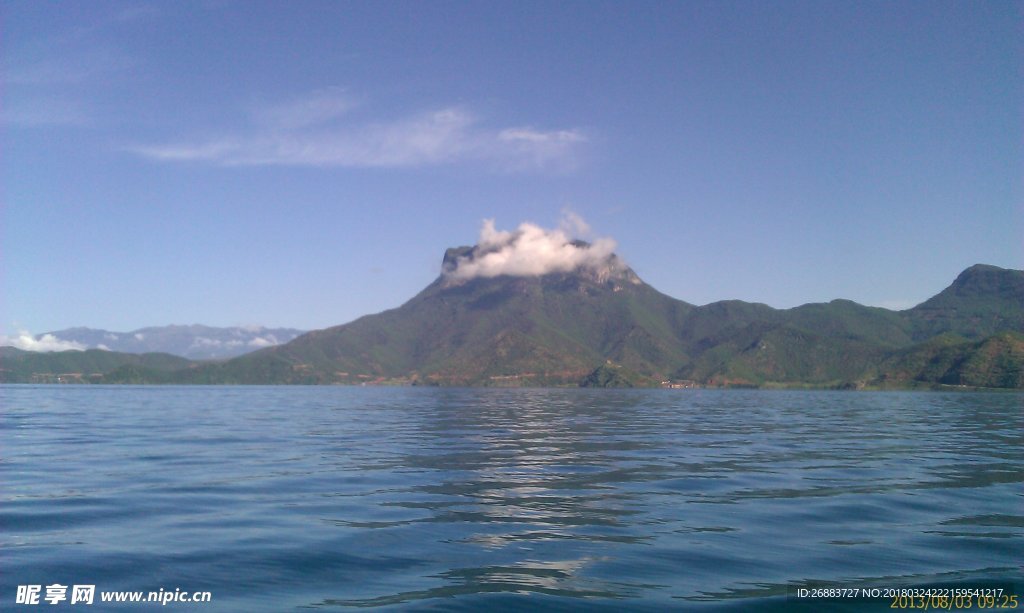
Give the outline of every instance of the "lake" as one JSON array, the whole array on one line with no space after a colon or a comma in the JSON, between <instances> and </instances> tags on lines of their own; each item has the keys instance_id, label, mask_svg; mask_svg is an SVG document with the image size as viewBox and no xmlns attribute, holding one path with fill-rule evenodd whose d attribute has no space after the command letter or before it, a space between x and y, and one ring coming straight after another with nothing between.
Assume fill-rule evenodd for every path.
<instances>
[{"instance_id":1,"label":"lake","mask_svg":"<svg viewBox=\"0 0 1024 613\"><path fill-rule=\"evenodd\" d=\"M13 609L19 585L95 585L96 603L85 610L279 611L379 607L400 610L674 610L821 609L822 601L796 597L800 588L888 589L925 586L987 587L1021 594L1024 553L1024 395L1017 393L896 393L678 390L468 389L316 387L2 386L0 485L0 608ZM100 591L210 591L209 604L100 604ZM889 610L891 598L830 601L857 610Z\"/></svg>"}]
</instances>

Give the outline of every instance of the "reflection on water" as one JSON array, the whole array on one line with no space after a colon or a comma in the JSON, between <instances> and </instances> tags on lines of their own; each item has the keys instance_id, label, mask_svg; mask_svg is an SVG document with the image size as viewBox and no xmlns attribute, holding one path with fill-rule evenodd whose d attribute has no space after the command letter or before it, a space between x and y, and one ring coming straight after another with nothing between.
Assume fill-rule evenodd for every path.
<instances>
[{"instance_id":1,"label":"reflection on water","mask_svg":"<svg viewBox=\"0 0 1024 613\"><path fill-rule=\"evenodd\" d=\"M2 426L7 448L0 468L5 485L0 521L5 549L0 598L32 579L96 583L97 589L208 588L223 609L277 610L307 606L516 607L566 608L603 606L658 609L697 603L761 603L784 598L797 586L895 587L943 582L964 585L985 581L1021 582L1023 396L1011 394L790 393L774 392L272 388L5 388Z\"/></svg>"}]
</instances>

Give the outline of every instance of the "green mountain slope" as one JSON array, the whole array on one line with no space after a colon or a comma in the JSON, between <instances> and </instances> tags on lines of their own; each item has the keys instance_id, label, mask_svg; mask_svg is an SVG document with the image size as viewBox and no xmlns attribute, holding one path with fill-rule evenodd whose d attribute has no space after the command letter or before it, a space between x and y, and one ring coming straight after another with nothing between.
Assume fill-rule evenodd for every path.
<instances>
[{"instance_id":1,"label":"green mountain slope","mask_svg":"<svg viewBox=\"0 0 1024 613\"><path fill-rule=\"evenodd\" d=\"M935 384L976 387L1024 389L1024 335L1016 332L1004 332L976 342L968 341L954 335L942 335L926 342L894 353L881 363L875 384L901 387L910 384Z\"/></svg>"},{"instance_id":2,"label":"green mountain slope","mask_svg":"<svg viewBox=\"0 0 1024 613\"><path fill-rule=\"evenodd\" d=\"M976 265L967 269L959 275L952 285L925 302L903 313L910 327L912 338L916 341L923 341L944 333L952 333L974 340L979 340L1004 331L1024 331L1024 271L1004 269L986 265Z\"/></svg>"},{"instance_id":3,"label":"green mountain slope","mask_svg":"<svg viewBox=\"0 0 1024 613\"><path fill-rule=\"evenodd\" d=\"M885 354L885 348L865 341L842 336L831 337L788 325L753 323L702 354L676 374L676 378L725 385L805 384L816 386L844 386L864 378Z\"/></svg>"},{"instance_id":4,"label":"green mountain slope","mask_svg":"<svg viewBox=\"0 0 1024 613\"><path fill-rule=\"evenodd\" d=\"M170 381L178 372L192 364L188 359L163 353L130 354L99 350L71 351L48 353L29 352L11 347L0 347L0 383L141 383Z\"/></svg>"},{"instance_id":5,"label":"green mountain slope","mask_svg":"<svg viewBox=\"0 0 1024 613\"><path fill-rule=\"evenodd\" d=\"M909 345L912 341L910 327L905 319L899 313L876 307L867 307L848 300L834 300L826 304L808 304L785 311L784 319L788 325L807 330L826 337L859 341L876 344L885 347L899 347Z\"/></svg>"},{"instance_id":6,"label":"green mountain slope","mask_svg":"<svg viewBox=\"0 0 1024 613\"><path fill-rule=\"evenodd\" d=\"M442 276L403 306L340 326L309 333L287 344L224 363L199 367L189 373L193 380L222 378L238 382L257 382L246 373L274 370L275 382L353 383L390 381L450 385L574 385L606 359L612 359L626 367L653 376L666 376L689 360L675 333L691 306L653 290L624 267L609 279L582 273L551 274L539 277L478 278L457 284Z\"/></svg>"}]
</instances>

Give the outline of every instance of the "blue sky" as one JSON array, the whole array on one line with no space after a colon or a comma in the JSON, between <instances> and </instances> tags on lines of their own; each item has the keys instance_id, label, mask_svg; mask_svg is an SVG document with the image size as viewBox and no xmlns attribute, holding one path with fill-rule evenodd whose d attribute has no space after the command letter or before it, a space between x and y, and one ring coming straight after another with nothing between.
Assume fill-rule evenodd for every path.
<instances>
[{"instance_id":1,"label":"blue sky","mask_svg":"<svg viewBox=\"0 0 1024 613\"><path fill-rule=\"evenodd\" d=\"M5 332L41 332L79 325L118 330L175 323L325 327L399 305L437 277L445 247L474 243L485 218L506 231L525 221L555 228L568 210L590 223L590 238L614 238L618 252L646 281L669 295L697 304L736 298L784 307L839 298L901 309L941 291L962 269L977 262L1024 269L1021 2L153 2L12 2L0 6L0 146L2 165L2 321Z\"/></svg>"}]
</instances>

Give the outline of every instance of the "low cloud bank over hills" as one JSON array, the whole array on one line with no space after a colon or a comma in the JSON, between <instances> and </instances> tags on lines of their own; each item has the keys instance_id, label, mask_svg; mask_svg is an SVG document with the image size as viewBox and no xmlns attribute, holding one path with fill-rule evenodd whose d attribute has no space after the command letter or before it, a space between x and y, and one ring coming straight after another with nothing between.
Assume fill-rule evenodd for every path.
<instances>
[{"instance_id":1,"label":"low cloud bank over hills","mask_svg":"<svg viewBox=\"0 0 1024 613\"><path fill-rule=\"evenodd\" d=\"M129 332L115 332L84 327L78 327L36 335L24 331L17 336L0 338L0 345L28 351L44 352L97 349L108 351L130 353L166 353L196 360L231 358L256 350L289 342L304 332L289 328L266 328L259 326L231 327L214 327L199 325L170 325L143 328Z\"/></svg>"}]
</instances>

